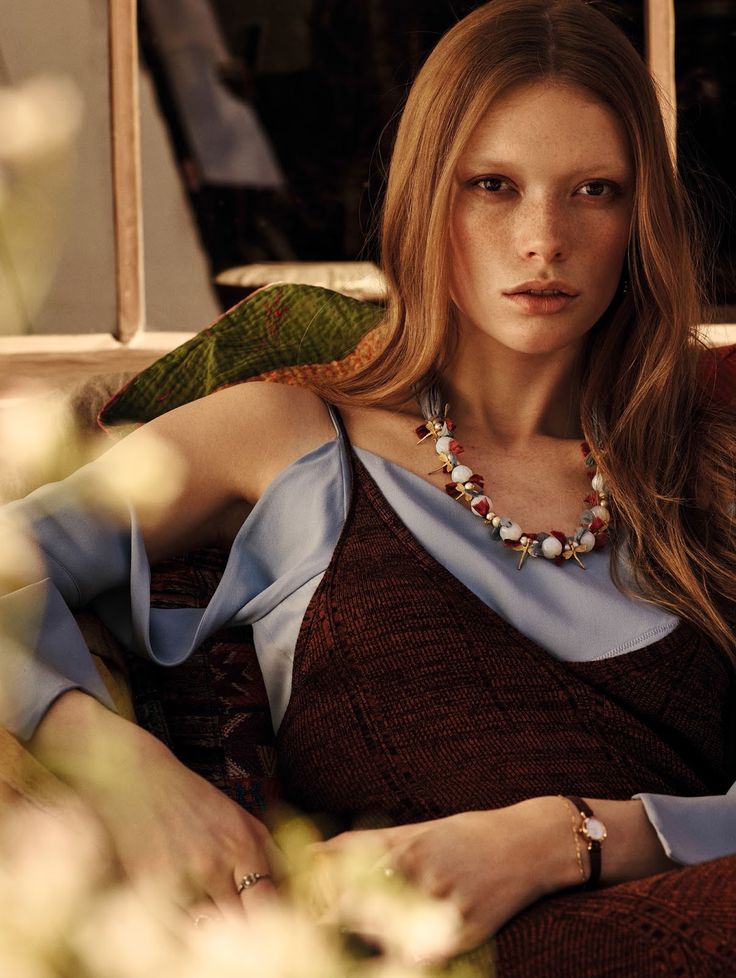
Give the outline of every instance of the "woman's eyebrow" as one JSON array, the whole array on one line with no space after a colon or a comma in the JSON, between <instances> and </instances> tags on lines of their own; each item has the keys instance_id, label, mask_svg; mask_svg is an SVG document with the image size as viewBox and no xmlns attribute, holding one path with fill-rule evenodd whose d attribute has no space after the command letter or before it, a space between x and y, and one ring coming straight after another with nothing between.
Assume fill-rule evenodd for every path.
<instances>
[{"instance_id":1,"label":"woman's eyebrow","mask_svg":"<svg viewBox=\"0 0 736 978\"><path fill-rule=\"evenodd\" d=\"M606 171L627 176L631 174L631 166L626 161L616 160L596 160L572 167L569 171L570 176L580 175ZM510 170L522 168L526 165L526 160L520 161L493 159L480 157L469 157L460 161L460 167L482 170Z\"/></svg>"}]
</instances>

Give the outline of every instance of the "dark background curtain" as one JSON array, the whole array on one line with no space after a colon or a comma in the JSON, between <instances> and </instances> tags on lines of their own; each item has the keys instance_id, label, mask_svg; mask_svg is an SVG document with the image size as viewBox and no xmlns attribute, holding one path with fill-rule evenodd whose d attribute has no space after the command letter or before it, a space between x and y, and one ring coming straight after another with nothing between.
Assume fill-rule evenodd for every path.
<instances>
[{"instance_id":1,"label":"dark background curtain","mask_svg":"<svg viewBox=\"0 0 736 978\"><path fill-rule=\"evenodd\" d=\"M159 101L169 123L183 173L189 174L190 196L213 273L235 265L264 260L352 260L378 257L373 231L396 122L412 78L437 40L454 22L481 4L466 0L262 0L210 0L231 58L219 68L223 84L255 109L285 174L286 186L282 191L260 191L238 186L208 186L191 180L190 152L156 54L156 38L142 14L141 29L144 55L155 77ZM718 245L713 302L720 305L736 304L732 188L736 182L730 134L735 111L736 0L677 0L677 49L680 157L683 174ZM643 52L642 2L599 3L626 32L638 49Z\"/></svg>"}]
</instances>

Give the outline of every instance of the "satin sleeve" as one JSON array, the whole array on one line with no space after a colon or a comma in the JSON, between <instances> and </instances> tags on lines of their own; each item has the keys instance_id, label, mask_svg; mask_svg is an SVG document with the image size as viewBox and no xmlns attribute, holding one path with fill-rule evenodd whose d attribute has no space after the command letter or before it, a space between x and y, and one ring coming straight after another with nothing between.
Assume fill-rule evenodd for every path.
<instances>
[{"instance_id":1,"label":"satin sleeve","mask_svg":"<svg viewBox=\"0 0 736 978\"><path fill-rule=\"evenodd\" d=\"M100 677L73 614L92 601L98 593L124 582L130 571L131 529L83 505L92 481L94 468L88 465L64 481L41 487L25 498L3 506L3 514L33 538L43 562L43 576L23 588L0 597L0 632L4 646L0 655L0 723L22 740L28 739L54 700L69 689L83 689L112 710L113 703Z\"/></svg>"},{"instance_id":2,"label":"satin sleeve","mask_svg":"<svg viewBox=\"0 0 736 978\"><path fill-rule=\"evenodd\" d=\"M54 700L69 689L82 689L110 708L114 708L74 618L74 611L89 606L127 650L165 667L183 662L199 644L224 625L256 623L322 572L338 537L348 507L345 457L332 440L301 457L275 478L236 534L220 583L205 608L154 608L150 599L151 570L139 526L131 506L117 507L128 515L115 522L87 503L94 491L94 462L62 482L43 487L22 500L5 505L3 512L27 528L38 546L46 572L41 579L0 599L5 647L0 654L0 723L21 739L28 739Z\"/></svg>"},{"instance_id":3,"label":"satin sleeve","mask_svg":"<svg viewBox=\"0 0 736 978\"><path fill-rule=\"evenodd\" d=\"M674 861L683 865L695 864L729 855L736 854L736 782L725 795L687 797L648 793L642 793L632 796L642 801L647 815L657 834L667 856Z\"/></svg>"}]
</instances>

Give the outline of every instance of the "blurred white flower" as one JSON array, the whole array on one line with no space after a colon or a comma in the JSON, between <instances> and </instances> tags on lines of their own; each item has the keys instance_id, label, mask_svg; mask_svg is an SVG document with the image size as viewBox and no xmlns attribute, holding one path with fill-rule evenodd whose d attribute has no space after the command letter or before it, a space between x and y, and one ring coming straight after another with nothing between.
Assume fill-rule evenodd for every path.
<instances>
[{"instance_id":1,"label":"blurred white flower","mask_svg":"<svg viewBox=\"0 0 736 978\"><path fill-rule=\"evenodd\" d=\"M0 132L3 136L0 151L4 160L22 163L33 159L38 155L67 145L79 129L82 117L82 99L78 88L72 81L64 77L48 76L39 76L15 87L0 87Z\"/></svg>"},{"instance_id":2,"label":"blurred white flower","mask_svg":"<svg viewBox=\"0 0 736 978\"><path fill-rule=\"evenodd\" d=\"M63 477L84 461L85 449L77 431L68 399L61 393L35 384L26 384L22 387L6 388L0 403L0 503L20 496L41 484Z\"/></svg>"},{"instance_id":3,"label":"blurred white flower","mask_svg":"<svg viewBox=\"0 0 736 978\"><path fill-rule=\"evenodd\" d=\"M205 973L220 978L240 978L244 975L267 976L271 978L345 978L345 962L334 934L319 928L302 910L289 905L278 906L260 911L253 919L219 921L201 929L192 929L186 963L178 978L199 978Z\"/></svg>"},{"instance_id":4,"label":"blurred white flower","mask_svg":"<svg viewBox=\"0 0 736 978\"><path fill-rule=\"evenodd\" d=\"M187 463L183 456L170 444L146 428L141 428L131 436L120 441L101 458L96 465L88 469L87 491L93 493L88 502L123 500L132 505L143 519L152 519L177 499L181 491Z\"/></svg>"},{"instance_id":5,"label":"blurred white flower","mask_svg":"<svg viewBox=\"0 0 736 978\"><path fill-rule=\"evenodd\" d=\"M276 832L277 842L288 858L293 891L302 905L308 906L324 924L343 928L379 946L388 960L404 967L419 963L445 960L453 953L462 921L457 909L450 901L433 899L421 894L409 881L394 873L386 873L386 853L380 841L373 835L357 834L338 850L326 850L309 845L315 841L314 827L306 820L297 818L289 821Z\"/></svg>"},{"instance_id":6,"label":"blurred white flower","mask_svg":"<svg viewBox=\"0 0 736 978\"><path fill-rule=\"evenodd\" d=\"M374 861L371 872L367 873L360 869L355 873L357 862L354 853L349 868L341 870L340 889L333 912L351 930L375 941L391 959L406 963L443 960L450 956L457 945L457 937L461 924L461 917L456 907L449 901L429 898L421 894L409 883L399 877L386 878Z\"/></svg>"},{"instance_id":7,"label":"blurred white flower","mask_svg":"<svg viewBox=\"0 0 736 978\"><path fill-rule=\"evenodd\" d=\"M54 815L25 807L0 817L0 973L9 978L239 978L252 975L265 978L476 978L494 973L488 953L478 968L468 957L437 968L422 962L442 954L456 921L443 903L425 900L404 881L376 871L376 852L354 848L346 859L341 851L330 858L331 871L338 882L335 906L318 921L302 881L289 880L279 902L245 916L214 917L205 927L196 928L185 908L177 905L177 896L157 881L142 887L114 877L98 822L77 808L59 806ZM309 876L310 851L317 832L306 820L291 820L286 835L291 862ZM383 952L380 956L357 956L346 932L371 933L374 928ZM114 769L102 776L115 777Z\"/></svg>"},{"instance_id":8,"label":"blurred white flower","mask_svg":"<svg viewBox=\"0 0 736 978\"><path fill-rule=\"evenodd\" d=\"M143 902L129 886L119 886L104 893L90 913L77 921L69 940L79 958L84 962L92 975L110 978L180 978L184 948L182 936L183 921L173 922L163 917L171 917L170 907L162 901L156 912L150 904Z\"/></svg>"},{"instance_id":9,"label":"blurred white flower","mask_svg":"<svg viewBox=\"0 0 736 978\"><path fill-rule=\"evenodd\" d=\"M21 497L38 486L73 476L57 494L56 503L60 506L80 504L89 505L127 522L129 504L145 518L153 518L179 496L187 462L172 446L144 427L114 444L102 434L82 435L75 421L67 394L41 387L27 386L7 392L0 400L0 503ZM91 460L97 463L80 471ZM0 578L4 561L0 555Z\"/></svg>"},{"instance_id":10,"label":"blurred white flower","mask_svg":"<svg viewBox=\"0 0 736 978\"><path fill-rule=\"evenodd\" d=\"M2 840L3 858L0 862L0 946L5 950L22 948L26 954L34 949L40 963L48 958L51 950L63 945L70 930L86 910L100 879L101 866L98 829L76 809L60 808L53 814L25 806L19 806L4 818Z\"/></svg>"},{"instance_id":11,"label":"blurred white flower","mask_svg":"<svg viewBox=\"0 0 736 978\"><path fill-rule=\"evenodd\" d=\"M0 334L29 331L32 320L47 292L55 272L69 188L74 168L76 138L82 118L82 101L79 91L69 79L54 77L38 77L14 88L0 87Z\"/></svg>"}]
</instances>

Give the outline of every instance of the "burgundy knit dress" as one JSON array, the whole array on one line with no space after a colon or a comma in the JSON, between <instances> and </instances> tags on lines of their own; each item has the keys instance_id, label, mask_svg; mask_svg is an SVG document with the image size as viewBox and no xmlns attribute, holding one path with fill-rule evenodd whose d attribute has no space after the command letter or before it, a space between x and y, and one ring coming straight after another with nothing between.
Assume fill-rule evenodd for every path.
<instances>
[{"instance_id":1,"label":"burgundy knit dress","mask_svg":"<svg viewBox=\"0 0 736 978\"><path fill-rule=\"evenodd\" d=\"M590 662L560 662L509 625L428 554L396 516L359 460L353 455L353 495L351 509L336 550L305 615L295 653L292 697L277 738L280 773L286 798L307 813L330 813L335 825L408 823L470 810L504 807L531 796L562 794L623 800L642 791L691 796L723 794L736 778L736 681L728 660L684 622L661 641L629 654ZM736 855L593 892L567 891L537 903L507 924L495 938L496 973L503 978L648 978L652 976L736 976Z\"/></svg>"}]
</instances>

